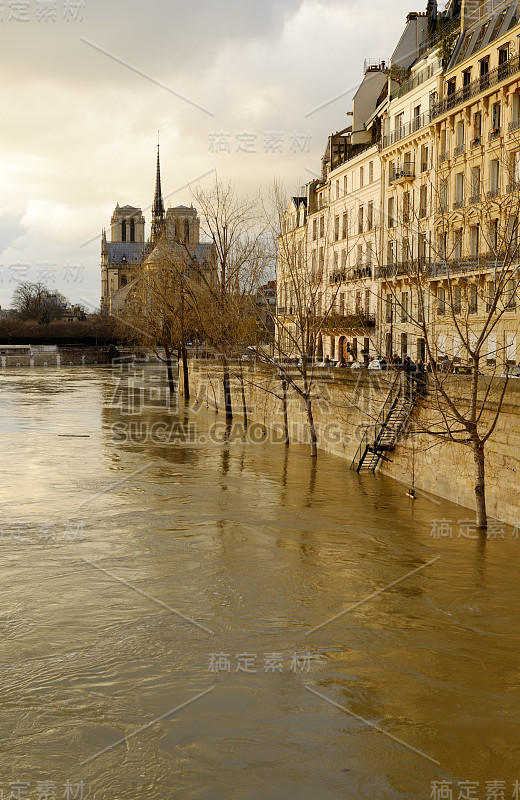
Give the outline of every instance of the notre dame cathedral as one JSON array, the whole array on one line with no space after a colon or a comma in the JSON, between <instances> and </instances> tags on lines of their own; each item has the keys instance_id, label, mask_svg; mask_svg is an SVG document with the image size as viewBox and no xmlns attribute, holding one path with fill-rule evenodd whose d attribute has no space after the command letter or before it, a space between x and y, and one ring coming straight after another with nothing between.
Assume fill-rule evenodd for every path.
<instances>
[{"instance_id":1,"label":"notre dame cathedral","mask_svg":"<svg viewBox=\"0 0 520 800\"><path fill-rule=\"evenodd\" d=\"M123 308L128 294L141 266L153 250L156 243L165 235L170 242L181 242L188 245L191 256L204 265L211 263L214 248L213 243L200 243L200 222L196 211L193 207L179 206L165 210L162 194L159 146L158 148L155 194L152 208L151 235L149 241L145 240L145 218L140 208L129 205L121 206L117 205L112 216L110 241L107 240L106 230L102 230L101 261L101 310L108 313L116 313Z\"/></svg>"}]
</instances>

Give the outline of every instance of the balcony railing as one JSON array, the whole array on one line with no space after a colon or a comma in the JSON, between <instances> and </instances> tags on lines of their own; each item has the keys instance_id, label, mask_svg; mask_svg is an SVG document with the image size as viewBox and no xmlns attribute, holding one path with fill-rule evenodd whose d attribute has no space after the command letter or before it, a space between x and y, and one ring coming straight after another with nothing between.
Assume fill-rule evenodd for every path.
<instances>
[{"instance_id":1,"label":"balcony railing","mask_svg":"<svg viewBox=\"0 0 520 800\"><path fill-rule=\"evenodd\" d=\"M499 189L500 188L496 187L491 189L487 192L487 199L494 199L499 196Z\"/></svg>"},{"instance_id":2,"label":"balcony railing","mask_svg":"<svg viewBox=\"0 0 520 800\"><path fill-rule=\"evenodd\" d=\"M520 128L520 118L515 118L509 123L508 130L510 132L512 132Z\"/></svg>"},{"instance_id":3,"label":"balcony railing","mask_svg":"<svg viewBox=\"0 0 520 800\"><path fill-rule=\"evenodd\" d=\"M513 183L507 185L506 193L509 194L520 190L520 181L513 181Z\"/></svg>"},{"instance_id":4,"label":"balcony railing","mask_svg":"<svg viewBox=\"0 0 520 800\"><path fill-rule=\"evenodd\" d=\"M430 123L430 111L428 111L414 118L409 122L397 128L388 135L383 137L383 147L387 147L406 137L410 134L418 131L422 127Z\"/></svg>"},{"instance_id":5,"label":"balcony railing","mask_svg":"<svg viewBox=\"0 0 520 800\"><path fill-rule=\"evenodd\" d=\"M376 315L361 311L346 315L332 314L324 318L322 322L322 329L329 330L360 330L368 328L374 328L376 325Z\"/></svg>"},{"instance_id":6,"label":"balcony railing","mask_svg":"<svg viewBox=\"0 0 520 800\"><path fill-rule=\"evenodd\" d=\"M478 204L480 201L480 192L471 195L469 199L469 204L472 205Z\"/></svg>"},{"instance_id":7,"label":"balcony railing","mask_svg":"<svg viewBox=\"0 0 520 800\"><path fill-rule=\"evenodd\" d=\"M391 173L390 180L392 183L394 182L412 179L415 177L415 162L404 162L403 164L392 168Z\"/></svg>"},{"instance_id":8,"label":"balcony railing","mask_svg":"<svg viewBox=\"0 0 520 800\"><path fill-rule=\"evenodd\" d=\"M439 154L438 158L438 162L441 163L442 163L446 162L449 158L449 151L445 151L445 152Z\"/></svg>"},{"instance_id":9,"label":"balcony railing","mask_svg":"<svg viewBox=\"0 0 520 800\"><path fill-rule=\"evenodd\" d=\"M500 137L500 128L495 128L489 131L489 140L491 141L495 140Z\"/></svg>"},{"instance_id":10,"label":"balcony railing","mask_svg":"<svg viewBox=\"0 0 520 800\"><path fill-rule=\"evenodd\" d=\"M457 146L454 149L454 157L456 157L463 154L465 150L465 146L466 145L462 144Z\"/></svg>"},{"instance_id":11,"label":"balcony railing","mask_svg":"<svg viewBox=\"0 0 520 800\"><path fill-rule=\"evenodd\" d=\"M461 258L440 261L425 259L418 259L411 261L379 266L376 272L376 278L389 278L401 276L424 276L428 278L434 278L468 272L483 271L493 271L508 267L508 263L504 259L504 254L488 253Z\"/></svg>"},{"instance_id":12,"label":"balcony railing","mask_svg":"<svg viewBox=\"0 0 520 800\"><path fill-rule=\"evenodd\" d=\"M435 118L449 111L470 99L485 91L520 71L520 56L517 55L512 57L502 64L498 66L487 74L475 79L466 86L451 94L432 106L431 112L431 119Z\"/></svg>"},{"instance_id":13,"label":"balcony railing","mask_svg":"<svg viewBox=\"0 0 520 800\"><path fill-rule=\"evenodd\" d=\"M481 137L479 136L477 137L476 137L470 142L470 146L472 149L476 147L481 145Z\"/></svg>"},{"instance_id":14,"label":"balcony railing","mask_svg":"<svg viewBox=\"0 0 520 800\"><path fill-rule=\"evenodd\" d=\"M453 210L457 210L461 209L464 205L464 199L460 199L453 202Z\"/></svg>"},{"instance_id":15,"label":"balcony railing","mask_svg":"<svg viewBox=\"0 0 520 800\"><path fill-rule=\"evenodd\" d=\"M346 271L338 271L329 274L329 284L336 284L341 283L346 281Z\"/></svg>"}]
</instances>

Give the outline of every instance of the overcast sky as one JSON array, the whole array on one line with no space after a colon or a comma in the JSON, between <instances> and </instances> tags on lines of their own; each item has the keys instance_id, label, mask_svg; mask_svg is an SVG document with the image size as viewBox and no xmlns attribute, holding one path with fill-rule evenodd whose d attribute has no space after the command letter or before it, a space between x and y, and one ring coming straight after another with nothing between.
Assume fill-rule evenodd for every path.
<instances>
[{"instance_id":1,"label":"overcast sky","mask_svg":"<svg viewBox=\"0 0 520 800\"><path fill-rule=\"evenodd\" d=\"M233 179L241 193L253 195L258 188L268 189L276 176L292 192L308 181L319 167L328 134L348 126L352 92L362 78L364 58L390 58L410 10L423 11L426 1L415 8L406 0L261 0L199 0L193 3L176 0L82 0L40 0L4 0L0 57L3 84L2 121L0 128L0 265L0 305L8 307L17 279L42 280L74 301L100 306L100 230L109 226L115 203L142 206L149 227L154 185L157 133L160 129L163 190L166 205L191 204L189 183L210 184L215 168L221 180ZM316 113L312 110L343 94Z\"/></svg>"}]
</instances>

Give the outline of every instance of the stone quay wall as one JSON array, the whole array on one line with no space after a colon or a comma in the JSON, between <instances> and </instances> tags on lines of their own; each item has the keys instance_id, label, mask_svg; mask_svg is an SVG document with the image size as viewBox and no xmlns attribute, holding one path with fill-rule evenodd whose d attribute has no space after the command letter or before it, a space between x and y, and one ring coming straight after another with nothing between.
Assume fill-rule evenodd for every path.
<instances>
[{"instance_id":1,"label":"stone quay wall","mask_svg":"<svg viewBox=\"0 0 520 800\"><path fill-rule=\"evenodd\" d=\"M35 346L30 349L21 347L15 349L0 345L0 368L23 367L42 367L79 366L110 363L110 356L106 347L87 347Z\"/></svg>"},{"instance_id":2,"label":"stone quay wall","mask_svg":"<svg viewBox=\"0 0 520 800\"><path fill-rule=\"evenodd\" d=\"M441 414L448 412L436 399L432 391L418 402L413 413L415 424L410 431L403 433L393 451L388 454L390 462L381 461L377 470L409 486L474 510L475 475L473 455L469 447L444 439L440 440L425 432L438 424ZM319 448L345 459L349 468L366 428L375 424L396 373L341 370L332 368L316 370L313 409ZM520 518L520 488L517 481L520 470L520 379L510 379L497 425L486 446L486 482L488 514L493 519L515 525ZM265 364L246 364L231 366L231 382L234 423L243 424L243 405L240 375L242 370L249 426L253 438L261 434L260 426L276 441L283 443L283 418L282 387L274 369ZM214 361L191 360L190 365L191 396L209 407L217 407L221 414L224 410L222 366ZM294 389L289 388L287 399L289 432L291 441L310 442L305 405ZM455 398L457 407L463 412L467 407L471 376L447 376L450 397ZM499 378L495 389L488 394L483 419L489 424L497 407L496 399L504 381ZM482 398L490 383L483 377L478 384Z\"/></svg>"}]
</instances>

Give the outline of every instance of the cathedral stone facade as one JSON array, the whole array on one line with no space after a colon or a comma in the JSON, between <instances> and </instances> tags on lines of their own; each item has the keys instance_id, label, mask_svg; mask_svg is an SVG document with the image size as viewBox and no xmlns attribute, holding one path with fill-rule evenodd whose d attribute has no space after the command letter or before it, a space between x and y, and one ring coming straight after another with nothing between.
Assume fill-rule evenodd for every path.
<instances>
[{"instance_id":1,"label":"cathedral stone facade","mask_svg":"<svg viewBox=\"0 0 520 800\"><path fill-rule=\"evenodd\" d=\"M102 233L101 260L101 310L107 313L116 313L124 307L129 292L143 264L153 253L154 247L158 241L164 237L174 248L180 244L188 246L192 258L197 260L201 265L210 265L214 246L200 241L200 221L195 208L182 205L165 210L162 193L159 149L158 149L155 193L152 207L151 234L148 242L145 237L145 219L141 208L129 205L121 206L117 205L111 219L111 241L107 240L106 229Z\"/></svg>"}]
</instances>

